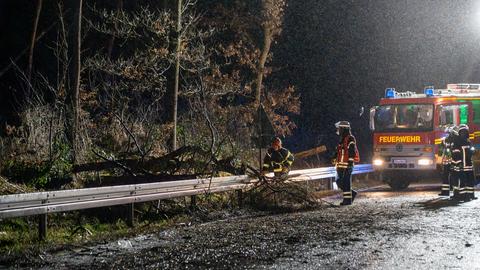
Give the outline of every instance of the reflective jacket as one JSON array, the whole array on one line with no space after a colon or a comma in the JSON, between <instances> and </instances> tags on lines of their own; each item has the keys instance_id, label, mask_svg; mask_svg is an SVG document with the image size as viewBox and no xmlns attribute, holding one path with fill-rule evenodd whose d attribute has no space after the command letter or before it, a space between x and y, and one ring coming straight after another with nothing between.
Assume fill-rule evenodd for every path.
<instances>
[{"instance_id":1,"label":"reflective jacket","mask_svg":"<svg viewBox=\"0 0 480 270\"><path fill-rule=\"evenodd\" d=\"M442 157L442 164L445 165L450 165L452 160L452 154L451 150L453 142L453 137L452 135L448 135L442 139L442 142L440 146L440 154Z\"/></svg>"},{"instance_id":2,"label":"reflective jacket","mask_svg":"<svg viewBox=\"0 0 480 270\"><path fill-rule=\"evenodd\" d=\"M451 166L452 164L452 170L457 171L473 171L473 164L472 160L474 149L470 141L468 140L459 140L453 142L451 147L452 157Z\"/></svg>"},{"instance_id":3,"label":"reflective jacket","mask_svg":"<svg viewBox=\"0 0 480 270\"><path fill-rule=\"evenodd\" d=\"M284 148L282 148L277 151L276 152L273 148L269 148L264 158L263 166L263 170L268 171L278 172L282 172L285 169L289 169L294 161L294 157L292 153L288 150Z\"/></svg>"},{"instance_id":4,"label":"reflective jacket","mask_svg":"<svg viewBox=\"0 0 480 270\"><path fill-rule=\"evenodd\" d=\"M354 136L352 135L346 135L340 142L337 146L336 157L336 167L339 168L352 168L354 164L354 162L359 162L359 156L356 144L356 140Z\"/></svg>"}]
</instances>

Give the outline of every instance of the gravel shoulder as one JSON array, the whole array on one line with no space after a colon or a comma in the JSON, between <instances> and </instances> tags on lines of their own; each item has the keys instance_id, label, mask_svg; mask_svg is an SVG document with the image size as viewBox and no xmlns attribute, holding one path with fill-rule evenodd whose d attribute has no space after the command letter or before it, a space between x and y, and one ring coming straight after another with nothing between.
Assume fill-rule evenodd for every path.
<instances>
[{"instance_id":1,"label":"gravel shoulder","mask_svg":"<svg viewBox=\"0 0 480 270\"><path fill-rule=\"evenodd\" d=\"M441 269L445 268L462 269L471 269L480 264L480 222L477 212L480 200L458 204L445 199L438 199L436 191L418 189L400 193L380 188L370 192L363 192L351 207L334 207L325 203L314 210L291 213L267 213L251 212L201 224L181 225L153 234L115 241L94 246L43 254L37 265L40 269L227 269Z\"/></svg>"}]
</instances>

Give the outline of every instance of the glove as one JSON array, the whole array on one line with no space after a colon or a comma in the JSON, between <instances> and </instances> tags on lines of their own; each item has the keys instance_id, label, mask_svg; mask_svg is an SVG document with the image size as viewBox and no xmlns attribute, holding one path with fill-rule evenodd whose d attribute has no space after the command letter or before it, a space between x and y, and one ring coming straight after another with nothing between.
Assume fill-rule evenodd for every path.
<instances>
[{"instance_id":1,"label":"glove","mask_svg":"<svg viewBox=\"0 0 480 270\"><path fill-rule=\"evenodd\" d=\"M261 173L262 176L264 176L270 172L267 170L262 170Z\"/></svg>"},{"instance_id":2,"label":"glove","mask_svg":"<svg viewBox=\"0 0 480 270\"><path fill-rule=\"evenodd\" d=\"M336 159L332 159L331 162L331 164L335 166L336 164Z\"/></svg>"}]
</instances>

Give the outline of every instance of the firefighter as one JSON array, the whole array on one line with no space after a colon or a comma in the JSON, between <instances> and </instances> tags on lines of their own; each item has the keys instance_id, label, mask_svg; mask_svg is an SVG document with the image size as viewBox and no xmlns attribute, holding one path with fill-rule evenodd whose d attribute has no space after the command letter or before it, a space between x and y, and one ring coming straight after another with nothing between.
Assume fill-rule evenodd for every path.
<instances>
[{"instance_id":1,"label":"firefighter","mask_svg":"<svg viewBox=\"0 0 480 270\"><path fill-rule=\"evenodd\" d=\"M468 201L475 199L474 192L474 179L472 158L474 149L469 139L469 126L463 124L458 127L458 135L454 137L452 148L452 170L453 188L454 192L453 199L457 200Z\"/></svg>"},{"instance_id":2,"label":"firefighter","mask_svg":"<svg viewBox=\"0 0 480 270\"><path fill-rule=\"evenodd\" d=\"M351 133L351 129L349 121L340 121L335 124L337 130L337 134L340 138L336 151L335 163L337 172L337 184L339 188L343 190L343 200L339 205L351 205L353 202L357 194L357 191L351 189L351 177L354 165L354 163L359 161L359 157L355 137Z\"/></svg>"},{"instance_id":3,"label":"firefighter","mask_svg":"<svg viewBox=\"0 0 480 270\"><path fill-rule=\"evenodd\" d=\"M451 184L450 177L451 179L451 148L454 138L454 127L453 126L445 128L445 132L448 134L442 139L440 150L441 149L440 153L442 157L442 185L441 192L438 196L450 196Z\"/></svg>"},{"instance_id":4,"label":"firefighter","mask_svg":"<svg viewBox=\"0 0 480 270\"><path fill-rule=\"evenodd\" d=\"M274 172L275 177L287 178L291 166L294 160L293 154L287 149L282 147L282 142L280 138L276 137L272 141L271 146L268 150L264 158L262 170L263 174L270 172Z\"/></svg>"}]
</instances>

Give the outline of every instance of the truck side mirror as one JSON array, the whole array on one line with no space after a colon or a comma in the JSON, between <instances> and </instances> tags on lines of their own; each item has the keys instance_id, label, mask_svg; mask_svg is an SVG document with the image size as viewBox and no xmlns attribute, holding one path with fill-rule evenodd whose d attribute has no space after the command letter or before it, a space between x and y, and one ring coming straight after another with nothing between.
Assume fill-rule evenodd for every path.
<instances>
[{"instance_id":1,"label":"truck side mirror","mask_svg":"<svg viewBox=\"0 0 480 270\"><path fill-rule=\"evenodd\" d=\"M369 121L370 130L374 131L375 129L375 124L374 122L376 111L378 107L379 106L375 106L371 108L370 109L370 123Z\"/></svg>"}]
</instances>

